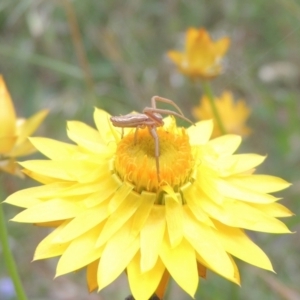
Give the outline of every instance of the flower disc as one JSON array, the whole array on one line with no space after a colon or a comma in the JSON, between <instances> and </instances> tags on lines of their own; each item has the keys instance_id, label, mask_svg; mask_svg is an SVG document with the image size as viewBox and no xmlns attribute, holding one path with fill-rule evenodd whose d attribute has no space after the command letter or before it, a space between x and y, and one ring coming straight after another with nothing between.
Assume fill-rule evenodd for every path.
<instances>
[{"instance_id":1,"label":"flower disc","mask_svg":"<svg viewBox=\"0 0 300 300\"><path fill-rule=\"evenodd\" d=\"M115 162L115 170L122 180L130 182L135 186L135 190L139 192L143 191L156 192L159 190L159 186L164 185L168 185L174 188L181 186L188 181L190 175L192 170L193 162L192 154L188 136L183 129L176 134L159 128L157 129L158 139L158 147L156 151L155 141L147 129L141 129L136 133L131 133L126 136L119 142L116 153Z\"/></svg>"}]
</instances>

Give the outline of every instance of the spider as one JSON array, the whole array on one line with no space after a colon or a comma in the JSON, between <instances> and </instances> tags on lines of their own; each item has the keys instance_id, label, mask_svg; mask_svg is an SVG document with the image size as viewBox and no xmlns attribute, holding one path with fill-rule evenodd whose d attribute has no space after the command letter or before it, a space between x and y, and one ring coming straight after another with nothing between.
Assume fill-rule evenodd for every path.
<instances>
[{"instance_id":1,"label":"spider","mask_svg":"<svg viewBox=\"0 0 300 300\"><path fill-rule=\"evenodd\" d=\"M156 166L158 182L160 182L159 165L159 139L156 128L164 125L163 118L161 114L171 115L179 117L194 125L194 123L184 116L180 108L171 100L158 96L153 96L151 99L151 107L146 107L143 109L143 113L120 115L122 116L112 116L110 119L113 125L113 126L122 128L122 139L124 132L123 128L129 127L132 128L136 128L134 139L135 144L136 142L138 129L147 127L149 131L155 142L155 152ZM157 102L161 102L169 104L176 108L178 112L166 109L160 109L156 107Z\"/></svg>"}]
</instances>

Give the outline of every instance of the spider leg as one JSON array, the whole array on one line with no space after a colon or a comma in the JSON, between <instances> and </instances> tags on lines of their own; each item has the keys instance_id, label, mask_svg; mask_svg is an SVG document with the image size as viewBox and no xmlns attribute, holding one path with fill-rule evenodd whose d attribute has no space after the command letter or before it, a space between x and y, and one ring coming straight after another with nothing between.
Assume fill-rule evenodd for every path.
<instances>
[{"instance_id":1,"label":"spider leg","mask_svg":"<svg viewBox=\"0 0 300 300\"><path fill-rule=\"evenodd\" d=\"M153 138L154 138L155 144L155 156L156 162L157 176L158 182L160 182L160 178L159 161L159 138L157 134L156 127L152 126L148 126L149 131Z\"/></svg>"},{"instance_id":2,"label":"spider leg","mask_svg":"<svg viewBox=\"0 0 300 300\"><path fill-rule=\"evenodd\" d=\"M154 109L151 107L148 107L144 108L143 112L149 119L148 124L145 126L150 126L159 127L164 125L163 118L158 112L155 111L157 110L156 108ZM151 122L152 120L152 124Z\"/></svg>"},{"instance_id":3,"label":"spider leg","mask_svg":"<svg viewBox=\"0 0 300 300\"><path fill-rule=\"evenodd\" d=\"M155 116L154 114L164 114L176 116L188 122L193 125L195 125L192 121L185 117L185 116L171 110L163 109L154 108L150 107L145 107L143 111L143 113L150 117L152 119L160 123L162 123L162 121L158 120Z\"/></svg>"},{"instance_id":4,"label":"spider leg","mask_svg":"<svg viewBox=\"0 0 300 300\"><path fill-rule=\"evenodd\" d=\"M158 96L154 96L151 98L151 102L152 108L156 108L156 102L161 102L165 103L170 104L177 109L180 114L180 115L184 116L183 112L181 110L177 104L171 100L169 99Z\"/></svg>"}]
</instances>

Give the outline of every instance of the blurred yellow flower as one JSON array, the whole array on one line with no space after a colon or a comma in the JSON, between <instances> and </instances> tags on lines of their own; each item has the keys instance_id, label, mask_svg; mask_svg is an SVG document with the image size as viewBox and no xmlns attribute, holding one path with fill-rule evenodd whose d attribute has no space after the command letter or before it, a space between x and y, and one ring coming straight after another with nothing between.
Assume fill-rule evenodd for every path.
<instances>
[{"instance_id":1,"label":"blurred yellow flower","mask_svg":"<svg viewBox=\"0 0 300 300\"><path fill-rule=\"evenodd\" d=\"M178 67L180 71L184 74L193 78L210 79L215 77L221 73L222 69L221 60L226 52L229 46L230 42L229 38L225 37L215 42L212 41L207 31L203 28L198 29L194 28L189 28L186 33L185 52L171 51L167 52L169 57Z\"/></svg>"},{"instance_id":2,"label":"blurred yellow flower","mask_svg":"<svg viewBox=\"0 0 300 300\"><path fill-rule=\"evenodd\" d=\"M12 220L19 222L32 223L55 228L38 246L34 255L34 260L60 256L56 272L57 276L87 267L87 279L89 290L102 289L114 281L125 270L133 296L137 300L149 299L154 293L162 300L169 277L173 277L183 290L193 297L197 289L199 276L205 277L206 267L239 285L240 279L238 269L232 256L264 269L273 270L267 255L245 234L244 229L273 233L289 233L288 228L276 218L290 216L291 212L276 201L280 199L270 194L288 187L289 183L278 177L254 174L255 167L263 162L265 157L253 154L234 154L242 139L235 135L226 135L209 141L213 128L213 121L202 121L187 129L177 127L173 117L164 118L165 126L157 128L160 144L160 183L157 182L154 139L146 128L138 131L136 144L134 130L126 130L122 140L120 130L112 126L109 114L97 108L94 115L97 131L82 122L68 122L68 136L76 145L45 138L30 138L33 145L49 159L45 160L33 160L19 163L25 168L23 172L44 185L19 191L9 196L5 202L25 209Z\"/></svg>"},{"instance_id":3,"label":"blurred yellow flower","mask_svg":"<svg viewBox=\"0 0 300 300\"><path fill-rule=\"evenodd\" d=\"M214 98L215 104L217 109L221 120L225 129L226 133L231 133L238 134L242 136L246 136L251 133L251 129L245 125L245 123L251 113L251 109L247 106L245 100L240 100L234 101L232 93L224 91L220 98ZM193 108L192 112L194 116L197 120L203 120L214 119L214 129L212 135L213 138L222 135L222 134L212 110L210 102L207 96L205 94L200 101L199 106Z\"/></svg>"},{"instance_id":4,"label":"blurred yellow flower","mask_svg":"<svg viewBox=\"0 0 300 300\"><path fill-rule=\"evenodd\" d=\"M12 100L2 76L0 74L0 172L3 171L23 177L14 158L28 155L36 151L27 138L34 132L46 116L48 112L47 110L43 110L26 120L24 119L17 119L16 116Z\"/></svg>"}]
</instances>

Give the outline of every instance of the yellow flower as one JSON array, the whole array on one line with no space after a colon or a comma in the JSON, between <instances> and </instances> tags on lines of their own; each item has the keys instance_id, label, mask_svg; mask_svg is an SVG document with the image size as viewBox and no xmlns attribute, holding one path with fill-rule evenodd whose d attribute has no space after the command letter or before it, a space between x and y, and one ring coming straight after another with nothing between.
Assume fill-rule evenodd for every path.
<instances>
[{"instance_id":1,"label":"yellow flower","mask_svg":"<svg viewBox=\"0 0 300 300\"><path fill-rule=\"evenodd\" d=\"M199 276L204 277L207 268L238 284L240 280L238 269L232 256L264 269L273 270L267 255L245 234L244 229L273 233L289 233L288 228L276 218L290 216L292 212L277 202L279 198L269 194L286 188L290 185L281 178L265 175L254 175L254 168L263 162L265 157L253 154L233 154L242 141L237 135L226 135L209 141L213 126L212 121L202 121L187 129L177 127L173 117L166 118L164 127L157 128L160 145L160 184L157 179L154 151L154 140L147 129L139 129L136 144L134 129L126 130L122 140L120 130L112 126L109 120L110 116L104 110L96 109L94 116L97 130L77 121L68 122L68 135L75 145L44 138L30 138L33 145L49 159L45 160L33 160L19 163L25 168L24 172L44 185L19 191L8 197L5 202L25 209L12 220L19 222L32 223L55 228L38 246L34 256L34 260L60 256L56 272L57 276L87 267L87 279L89 290L102 289L114 281L125 270L133 296L137 300L147 300L155 293L162 298L170 275L192 297L197 289Z\"/></svg>"},{"instance_id":2,"label":"yellow flower","mask_svg":"<svg viewBox=\"0 0 300 300\"><path fill-rule=\"evenodd\" d=\"M237 134L242 136L246 136L251 133L251 129L244 125L249 116L251 112L250 108L246 104L245 100L238 100L235 103L231 92L224 91L220 98L214 98L215 104L217 109L221 120L225 129L226 133L232 133ZM193 114L196 119L203 120L214 119L214 129L212 135L213 138L222 135L221 131L216 120L211 107L210 102L207 96L203 96L200 102L199 106L193 108Z\"/></svg>"},{"instance_id":3,"label":"yellow flower","mask_svg":"<svg viewBox=\"0 0 300 300\"><path fill-rule=\"evenodd\" d=\"M167 52L169 57L178 67L181 72L186 75L192 78L196 78L209 79L214 78L222 72L221 60L227 50L229 46L230 42L229 38L225 37L215 42L212 41L207 31L202 28L198 29L194 28L189 28L186 35L185 52L171 51Z\"/></svg>"},{"instance_id":4,"label":"yellow flower","mask_svg":"<svg viewBox=\"0 0 300 300\"><path fill-rule=\"evenodd\" d=\"M24 119L17 119L16 116L12 100L2 76L0 74L0 146L0 171L3 171L20 176L23 176L18 167L15 161L16 157L25 156L37 151L27 139L37 128L46 116L48 112L47 110L43 110L26 120Z\"/></svg>"}]
</instances>

